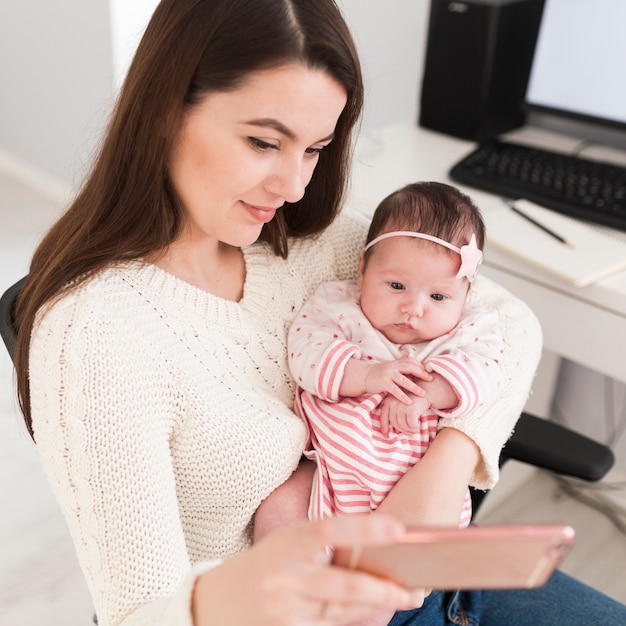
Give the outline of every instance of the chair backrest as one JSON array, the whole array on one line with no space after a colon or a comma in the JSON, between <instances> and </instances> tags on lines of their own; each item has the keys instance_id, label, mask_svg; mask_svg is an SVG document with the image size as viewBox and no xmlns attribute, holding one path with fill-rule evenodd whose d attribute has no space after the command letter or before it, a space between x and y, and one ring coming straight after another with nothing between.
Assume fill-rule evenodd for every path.
<instances>
[{"instance_id":1,"label":"chair backrest","mask_svg":"<svg viewBox=\"0 0 626 626\"><path fill-rule=\"evenodd\" d=\"M7 349L12 359L13 359L17 337L17 332L15 324L15 302L20 291L25 282L27 277L24 277L16 283L8 288L0 298L0 333Z\"/></svg>"}]
</instances>

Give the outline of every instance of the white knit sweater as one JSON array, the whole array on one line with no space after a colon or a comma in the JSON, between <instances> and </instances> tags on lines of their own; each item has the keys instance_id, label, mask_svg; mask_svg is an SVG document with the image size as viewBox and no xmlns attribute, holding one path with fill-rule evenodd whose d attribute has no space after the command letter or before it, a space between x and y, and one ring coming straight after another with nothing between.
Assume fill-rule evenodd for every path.
<instances>
[{"instance_id":1,"label":"white knit sweater","mask_svg":"<svg viewBox=\"0 0 626 626\"><path fill-rule=\"evenodd\" d=\"M252 518L259 503L291 474L299 461L305 438L305 427L291 411L294 389L287 365L286 338L290 323L314 288L322 281L354 276L358 249L364 244L366 220L344 214L321 238L293 241L287 261L273 256L263 243L245 249L246 275L243 299L237 303L223 300L185 283L150 264L132 262L105 270L59 300L41 316L32 334L30 375L34 431L41 460L67 520L101 625L191 625L190 598L195 577L201 572L249 546ZM452 420L449 425L467 433L481 448L484 461L475 478L475 485L485 488L496 482L498 454L524 404L540 351L541 330L529 309L486 278L477 280L470 297L499 309L506 348L507 385L502 398L490 409Z\"/></svg>"}]
</instances>

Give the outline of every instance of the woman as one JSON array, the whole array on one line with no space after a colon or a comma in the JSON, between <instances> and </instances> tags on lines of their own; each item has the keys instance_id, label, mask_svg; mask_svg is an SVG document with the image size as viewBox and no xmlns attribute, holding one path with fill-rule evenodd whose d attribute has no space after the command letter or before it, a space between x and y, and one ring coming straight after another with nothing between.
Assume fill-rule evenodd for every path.
<instances>
[{"instance_id":1,"label":"woman","mask_svg":"<svg viewBox=\"0 0 626 626\"><path fill-rule=\"evenodd\" d=\"M52 486L63 508L101 625L122 624L346 624L380 611L422 605L423 592L410 594L392 584L330 566L326 547L378 541L401 533L400 523L444 523L458 518L468 481L487 486L496 476L498 451L522 405L538 353L538 330L528 310L489 282L476 286L476 296L502 306L510 326L522 327L508 372L515 378L518 355L527 354L519 379L511 383L511 407L467 419L441 431L422 461L397 484L375 515L292 525L249 549L254 512L264 498L285 481L301 497L310 484L308 467L297 469L305 438L304 426L290 410L294 388L286 364L286 329L317 282L351 275L366 225L339 212L349 163L351 132L361 111L362 85L357 55L345 24L332 0L163 0L156 10L136 54L94 167L78 197L38 247L16 312L20 325L16 358L20 403ZM444 596L431 593L421 610L396 614L393 623L445 623ZM554 585L560 601L583 602L595 617L607 601L559 576ZM540 596L482 595L517 617ZM458 615L482 596L452 597ZM544 623L553 625L551 610L545 609Z\"/></svg>"}]
</instances>

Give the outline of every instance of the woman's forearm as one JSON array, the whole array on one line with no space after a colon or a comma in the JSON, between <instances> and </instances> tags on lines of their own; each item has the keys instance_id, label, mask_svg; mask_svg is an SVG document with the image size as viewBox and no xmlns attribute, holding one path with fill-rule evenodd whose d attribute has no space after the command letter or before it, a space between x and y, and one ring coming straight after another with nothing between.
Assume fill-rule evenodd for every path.
<instances>
[{"instance_id":1,"label":"woman's forearm","mask_svg":"<svg viewBox=\"0 0 626 626\"><path fill-rule=\"evenodd\" d=\"M424 455L398 482L376 510L394 515L408 526L413 525L448 525L457 526L471 477L480 459L480 451L474 442L461 432L453 428L444 428L437 435Z\"/></svg>"}]
</instances>

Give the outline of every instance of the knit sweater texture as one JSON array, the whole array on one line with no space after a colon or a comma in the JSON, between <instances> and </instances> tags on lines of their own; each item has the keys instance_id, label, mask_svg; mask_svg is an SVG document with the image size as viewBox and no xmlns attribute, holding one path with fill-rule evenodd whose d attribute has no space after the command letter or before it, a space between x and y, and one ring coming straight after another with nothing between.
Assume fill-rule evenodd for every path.
<instances>
[{"instance_id":1,"label":"knit sweater texture","mask_svg":"<svg viewBox=\"0 0 626 626\"><path fill-rule=\"evenodd\" d=\"M346 211L322 236L292 241L288 260L275 257L266 244L258 243L245 249L246 279L240 302L224 301L142 261L119 264L98 273L41 311L31 339L30 374L33 427L42 464L65 516L101 625L191 626L191 595L196 576L250 546L254 512L263 499L290 476L300 460L306 436L306 426L291 411L295 389L287 364L286 336L291 322L319 282L354 277L358 251L364 244L367 220ZM541 334L536 318L524 304L490 281L478 278L469 297L499 310L507 357L504 364L507 379L501 398L488 408L442 423L463 431L479 445L483 459L472 482L485 489L497 481L499 453L524 405L540 352Z\"/></svg>"}]
</instances>

